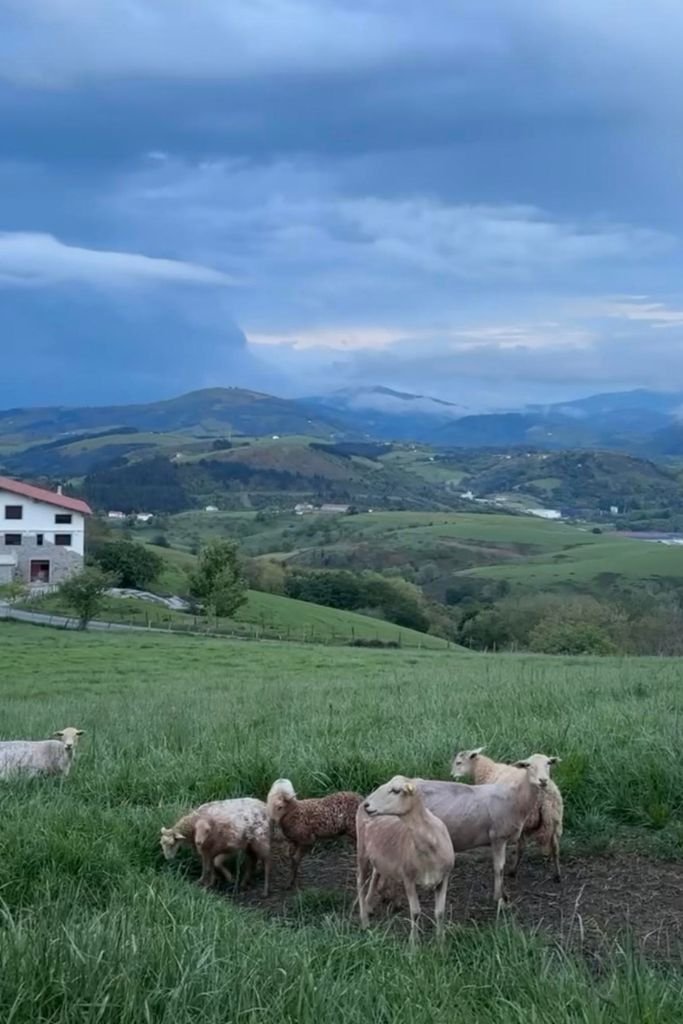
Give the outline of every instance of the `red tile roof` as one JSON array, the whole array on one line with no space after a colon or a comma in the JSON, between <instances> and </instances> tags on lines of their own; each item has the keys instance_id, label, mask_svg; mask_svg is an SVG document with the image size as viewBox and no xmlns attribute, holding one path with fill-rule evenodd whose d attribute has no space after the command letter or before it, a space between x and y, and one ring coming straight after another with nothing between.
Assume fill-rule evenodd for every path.
<instances>
[{"instance_id":1,"label":"red tile roof","mask_svg":"<svg viewBox=\"0 0 683 1024\"><path fill-rule=\"evenodd\" d=\"M92 514L92 510L85 501L67 496L22 482L0 476L0 489L38 501L50 504L87 515Z\"/></svg>"}]
</instances>

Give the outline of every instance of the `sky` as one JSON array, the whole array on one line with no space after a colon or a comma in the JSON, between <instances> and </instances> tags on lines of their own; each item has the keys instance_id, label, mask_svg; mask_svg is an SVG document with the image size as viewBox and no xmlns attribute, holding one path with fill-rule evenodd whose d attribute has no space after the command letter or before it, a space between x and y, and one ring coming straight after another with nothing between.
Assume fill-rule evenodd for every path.
<instances>
[{"instance_id":1,"label":"sky","mask_svg":"<svg viewBox=\"0 0 683 1024\"><path fill-rule=\"evenodd\" d=\"M683 63L680 59L683 7L678 0L459 0L98 0L3 0L0 17L0 407L147 401L202 387L237 386L297 397L375 384L438 397L477 411L635 388L683 387Z\"/></svg>"}]
</instances>

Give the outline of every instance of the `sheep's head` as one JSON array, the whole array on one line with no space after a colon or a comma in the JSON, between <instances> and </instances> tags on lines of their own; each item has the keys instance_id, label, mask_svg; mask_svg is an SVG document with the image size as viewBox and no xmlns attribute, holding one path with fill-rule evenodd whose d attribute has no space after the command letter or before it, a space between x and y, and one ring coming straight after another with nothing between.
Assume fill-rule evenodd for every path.
<instances>
[{"instance_id":1,"label":"sheep's head","mask_svg":"<svg viewBox=\"0 0 683 1024\"><path fill-rule=\"evenodd\" d=\"M160 831L160 844L164 857L168 860L174 858L179 848L187 839L182 833L173 828L168 828L162 827Z\"/></svg>"},{"instance_id":2,"label":"sheep's head","mask_svg":"<svg viewBox=\"0 0 683 1024\"><path fill-rule=\"evenodd\" d=\"M414 804L416 790L413 782L404 776L398 776L394 777L388 782L378 788L364 801L363 806L366 813L372 817L377 816L402 816L408 813Z\"/></svg>"},{"instance_id":3,"label":"sheep's head","mask_svg":"<svg viewBox=\"0 0 683 1024\"><path fill-rule=\"evenodd\" d=\"M286 779L278 779L273 783L267 797L266 804L268 815L272 821L279 822L286 812L292 801L296 799L296 793L290 780Z\"/></svg>"},{"instance_id":4,"label":"sheep's head","mask_svg":"<svg viewBox=\"0 0 683 1024\"><path fill-rule=\"evenodd\" d=\"M550 768L555 764L561 761L560 757L554 756L549 757L543 754L533 754L528 758L515 762L514 767L525 769L530 783L535 786L541 789L546 789L550 780Z\"/></svg>"},{"instance_id":5,"label":"sheep's head","mask_svg":"<svg viewBox=\"0 0 683 1024\"><path fill-rule=\"evenodd\" d=\"M454 757L451 766L451 776L456 779L471 776L475 760L482 753L485 748L481 747L470 750L464 750L457 753Z\"/></svg>"},{"instance_id":6,"label":"sheep's head","mask_svg":"<svg viewBox=\"0 0 683 1024\"><path fill-rule=\"evenodd\" d=\"M83 734L85 730L68 727L54 733L53 736L62 742L67 752L72 753L75 749L79 739Z\"/></svg>"}]
</instances>

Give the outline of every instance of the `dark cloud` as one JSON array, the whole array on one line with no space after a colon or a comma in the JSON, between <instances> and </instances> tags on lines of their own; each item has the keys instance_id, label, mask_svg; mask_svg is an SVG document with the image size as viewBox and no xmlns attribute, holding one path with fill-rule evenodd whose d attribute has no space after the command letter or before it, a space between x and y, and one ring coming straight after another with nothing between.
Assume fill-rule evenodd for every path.
<instances>
[{"instance_id":1,"label":"dark cloud","mask_svg":"<svg viewBox=\"0 0 683 1024\"><path fill-rule=\"evenodd\" d=\"M334 379L420 388L463 401L461 391L522 396L545 386L587 389L677 373L680 345L675 326L659 331L655 321L631 318L626 309L587 313L585 305L615 294L640 295L678 307L680 297L683 163L678 125L683 101L683 69L678 52L683 10L671 0L616 10L606 0L530 3L526 0L430 0L419 6L408 0L210 0L195 6L176 0L131 0L122 8L107 1L8 0L0 14L0 232L0 328L18 345L40 354L29 369L6 371L1 401L53 387L56 399L88 388L95 396L128 398L204 383L243 383L303 393ZM54 382L62 361L71 371Z\"/></svg>"}]
</instances>

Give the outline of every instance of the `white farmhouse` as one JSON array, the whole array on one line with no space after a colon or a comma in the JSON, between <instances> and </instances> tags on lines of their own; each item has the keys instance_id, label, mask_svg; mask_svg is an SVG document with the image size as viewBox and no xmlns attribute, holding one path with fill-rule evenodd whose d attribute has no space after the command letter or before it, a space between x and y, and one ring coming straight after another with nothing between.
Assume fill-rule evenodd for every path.
<instances>
[{"instance_id":1,"label":"white farmhouse","mask_svg":"<svg viewBox=\"0 0 683 1024\"><path fill-rule=\"evenodd\" d=\"M0 584L16 579L36 587L58 583L82 567L85 541L85 518L92 511L86 502L51 491L5 477L0 477Z\"/></svg>"}]
</instances>

